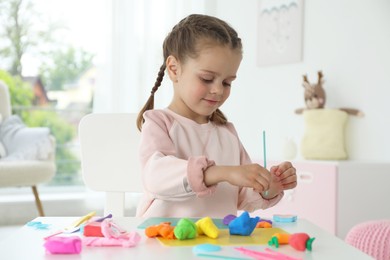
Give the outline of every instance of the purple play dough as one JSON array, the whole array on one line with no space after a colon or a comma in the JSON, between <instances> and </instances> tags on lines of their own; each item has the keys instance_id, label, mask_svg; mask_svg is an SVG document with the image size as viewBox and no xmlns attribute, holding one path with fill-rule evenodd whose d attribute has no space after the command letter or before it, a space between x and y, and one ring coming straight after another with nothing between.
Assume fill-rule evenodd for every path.
<instances>
[{"instance_id":1,"label":"purple play dough","mask_svg":"<svg viewBox=\"0 0 390 260\"><path fill-rule=\"evenodd\" d=\"M230 214L226 216L225 216L223 220L223 224L225 225L229 225L230 222L236 218L236 216L231 214Z\"/></svg>"}]
</instances>

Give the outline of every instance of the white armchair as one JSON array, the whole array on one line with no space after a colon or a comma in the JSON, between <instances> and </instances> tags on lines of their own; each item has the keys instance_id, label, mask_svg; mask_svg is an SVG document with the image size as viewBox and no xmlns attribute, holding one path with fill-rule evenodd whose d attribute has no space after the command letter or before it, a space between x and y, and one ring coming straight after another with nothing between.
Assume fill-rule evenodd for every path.
<instances>
[{"instance_id":1,"label":"white armchair","mask_svg":"<svg viewBox=\"0 0 390 260\"><path fill-rule=\"evenodd\" d=\"M50 181L53 177L56 171L55 158L55 139L50 133L49 129L45 127L26 127L20 119L16 116L11 114L11 106L9 90L6 84L0 80L0 187L16 187L31 186L35 199L37 208L40 216L44 216L44 213L37 189L37 185L43 183Z\"/></svg>"}]
</instances>

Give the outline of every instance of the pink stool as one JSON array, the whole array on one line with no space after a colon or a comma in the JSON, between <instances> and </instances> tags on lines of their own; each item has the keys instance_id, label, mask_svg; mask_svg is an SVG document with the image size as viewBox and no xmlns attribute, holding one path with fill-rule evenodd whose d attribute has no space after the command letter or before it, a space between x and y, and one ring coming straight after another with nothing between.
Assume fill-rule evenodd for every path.
<instances>
[{"instance_id":1,"label":"pink stool","mask_svg":"<svg viewBox=\"0 0 390 260\"><path fill-rule=\"evenodd\" d=\"M345 239L346 242L378 260L390 260L390 220L376 220L360 223L353 227L348 233Z\"/></svg>"}]
</instances>

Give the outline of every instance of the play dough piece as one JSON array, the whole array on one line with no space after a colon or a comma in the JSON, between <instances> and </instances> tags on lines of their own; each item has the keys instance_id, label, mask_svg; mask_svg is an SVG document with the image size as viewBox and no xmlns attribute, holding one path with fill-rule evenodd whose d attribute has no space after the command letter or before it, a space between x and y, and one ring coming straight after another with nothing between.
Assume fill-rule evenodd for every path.
<instances>
[{"instance_id":1,"label":"play dough piece","mask_svg":"<svg viewBox=\"0 0 390 260\"><path fill-rule=\"evenodd\" d=\"M101 227L101 222L93 222L86 224L83 228L83 232L84 236L91 237L103 237L104 235L102 234Z\"/></svg>"},{"instance_id":2,"label":"play dough piece","mask_svg":"<svg viewBox=\"0 0 390 260\"><path fill-rule=\"evenodd\" d=\"M308 249L310 252L312 249L312 244L315 238L310 238L310 236L308 234L304 233L295 233L291 235L289 239L289 244L295 249L301 251L305 251L305 249Z\"/></svg>"},{"instance_id":3,"label":"play dough piece","mask_svg":"<svg viewBox=\"0 0 390 260\"><path fill-rule=\"evenodd\" d=\"M233 219L237 218L237 216L230 214L226 216L225 216L223 220L223 224L225 225L229 225L229 224Z\"/></svg>"},{"instance_id":4,"label":"play dough piece","mask_svg":"<svg viewBox=\"0 0 390 260\"><path fill-rule=\"evenodd\" d=\"M59 236L55 236L49 238L45 241L44 246L48 254L77 254L81 253L82 245L80 237L76 236L63 237Z\"/></svg>"},{"instance_id":5,"label":"play dough piece","mask_svg":"<svg viewBox=\"0 0 390 260\"><path fill-rule=\"evenodd\" d=\"M197 235L197 228L194 222L186 218L181 218L174 229L174 234L177 239L181 240L190 239L194 239Z\"/></svg>"},{"instance_id":6,"label":"play dough piece","mask_svg":"<svg viewBox=\"0 0 390 260\"><path fill-rule=\"evenodd\" d=\"M267 222L272 225L273 221L272 223L272 220L268 219L261 219L260 217L259 222Z\"/></svg>"},{"instance_id":7,"label":"play dough piece","mask_svg":"<svg viewBox=\"0 0 390 260\"><path fill-rule=\"evenodd\" d=\"M255 228L259 220L259 217L251 218L249 215L249 213L245 211L238 217L233 220L229 223L229 231L231 235L235 235L250 236L251 234Z\"/></svg>"},{"instance_id":8,"label":"play dough piece","mask_svg":"<svg viewBox=\"0 0 390 260\"><path fill-rule=\"evenodd\" d=\"M221 250L221 246L209 244L199 244L201 245L194 246L193 249L193 253L196 254L207 252L216 252Z\"/></svg>"},{"instance_id":9,"label":"play dough piece","mask_svg":"<svg viewBox=\"0 0 390 260\"><path fill-rule=\"evenodd\" d=\"M277 248L280 246L278 245L287 244L289 243L290 234L287 234L275 233L272 237L268 243L270 246L273 245Z\"/></svg>"},{"instance_id":10,"label":"play dough piece","mask_svg":"<svg viewBox=\"0 0 390 260\"><path fill-rule=\"evenodd\" d=\"M267 221L260 221L256 224L256 228L272 228L272 224L271 224Z\"/></svg>"},{"instance_id":11,"label":"play dough piece","mask_svg":"<svg viewBox=\"0 0 390 260\"><path fill-rule=\"evenodd\" d=\"M174 239L175 238L174 233L174 227L170 225L172 224L169 222L163 222L158 225L156 225L150 226L145 229L145 235L151 238L155 237L160 236L164 238L170 239Z\"/></svg>"},{"instance_id":12,"label":"play dough piece","mask_svg":"<svg viewBox=\"0 0 390 260\"><path fill-rule=\"evenodd\" d=\"M206 217L199 220L195 223L197 227L197 231L199 235L206 235L207 237L215 239L216 238L219 236L219 230L210 217Z\"/></svg>"},{"instance_id":13,"label":"play dough piece","mask_svg":"<svg viewBox=\"0 0 390 260\"><path fill-rule=\"evenodd\" d=\"M289 244L291 246L295 249L300 251L304 251L306 249L310 251L312 250L312 244L315 238L310 238L308 234L304 233L284 234L277 233L273 235L271 239L268 243L270 246L273 245L278 249L279 245L285 244Z\"/></svg>"}]
</instances>

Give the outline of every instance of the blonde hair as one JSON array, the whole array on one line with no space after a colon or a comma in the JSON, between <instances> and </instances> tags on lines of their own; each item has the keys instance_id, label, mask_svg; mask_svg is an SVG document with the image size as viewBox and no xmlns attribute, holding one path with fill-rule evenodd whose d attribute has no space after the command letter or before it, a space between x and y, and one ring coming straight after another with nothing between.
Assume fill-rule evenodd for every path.
<instances>
[{"instance_id":1,"label":"blonde hair","mask_svg":"<svg viewBox=\"0 0 390 260\"><path fill-rule=\"evenodd\" d=\"M144 120L143 115L145 111L154 109L154 95L160 86L163 79L166 66L165 62L170 55L182 62L185 62L187 57L196 58L199 52L198 48L200 40L211 40L219 44L224 45L237 50L242 51L242 43L236 31L224 21L212 16L196 14L192 14L181 20L178 24L174 26L172 30L165 39L163 45L163 50L164 62L160 69L155 83L151 91L150 96L144 106L139 112L137 120L137 128L141 131ZM224 114L218 109L211 115L210 120L217 124L225 124L227 120Z\"/></svg>"}]
</instances>

